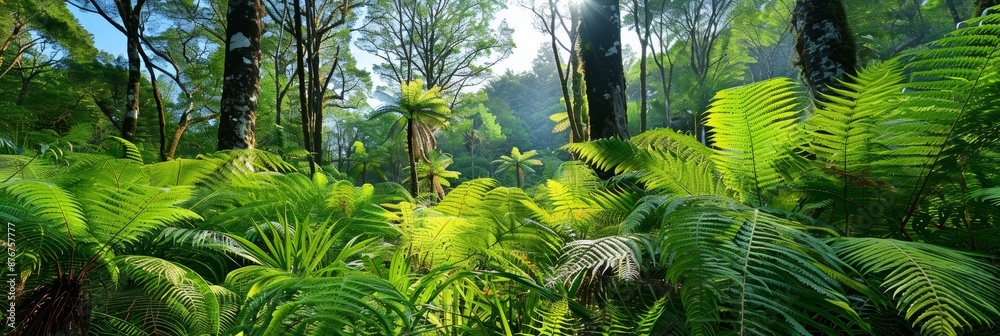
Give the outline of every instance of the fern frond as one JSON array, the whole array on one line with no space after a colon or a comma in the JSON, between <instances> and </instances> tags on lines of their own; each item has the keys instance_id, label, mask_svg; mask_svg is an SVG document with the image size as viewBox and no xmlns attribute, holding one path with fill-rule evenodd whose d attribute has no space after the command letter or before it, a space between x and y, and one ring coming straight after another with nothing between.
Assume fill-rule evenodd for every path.
<instances>
[{"instance_id":1,"label":"fern frond","mask_svg":"<svg viewBox=\"0 0 1000 336\"><path fill-rule=\"evenodd\" d=\"M220 331L220 309L219 302L212 287L195 272L184 266L158 258L146 256L122 256L115 259L121 270L124 278L142 288L145 294L165 305L171 314L176 314L185 325L187 333L196 334L208 333L215 334Z\"/></svg>"},{"instance_id":2,"label":"fern frond","mask_svg":"<svg viewBox=\"0 0 1000 336\"><path fill-rule=\"evenodd\" d=\"M482 200L488 191L499 186L499 184L496 180L485 178L480 178L463 183L447 194L435 208L442 213L455 216L461 216L471 214L477 211L476 207L481 204Z\"/></svg>"},{"instance_id":3,"label":"fern frond","mask_svg":"<svg viewBox=\"0 0 1000 336\"><path fill-rule=\"evenodd\" d=\"M551 302L548 308L542 311L538 312L539 317L535 319L539 326L531 326L536 331L532 335L547 336L555 336L572 335L576 333L576 323L574 319L569 316L569 307L568 303L565 299L559 301Z\"/></svg>"},{"instance_id":4,"label":"fern frond","mask_svg":"<svg viewBox=\"0 0 1000 336\"><path fill-rule=\"evenodd\" d=\"M188 186L165 187L161 188L133 184L111 185L97 184L81 195L83 208L89 219L89 228L93 235L102 242L117 244L135 243L162 228L184 220L201 219L197 214L179 206L191 196L192 188Z\"/></svg>"},{"instance_id":5,"label":"fern frond","mask_svg":"<svg viewBox=\"0 0 1000 336\"><path fill-rule=\"evenodd\" d=\"M974 255L946 248L923 243L873 238L839 238L831 241L830 245L846 262L855 266L866 275L883 277L882 288L897 300L897 309L926 335L955 335L965 328L972 328L979 325L991 325L1000 318L1000 289L991 285L999 281L996 267L981 261Z\"/></svg>"},{"instance_id":6,"label":"fern frond","mask_svg":"<svg viewBox=\"0 0 1000 336\"><path fill-rule=\"evenodd\" d=\"M842 273L831 249L808 233L808 228L796 222L776 217L758 209L740 206L723 199L695 198L667 214L661 234L662 255L673 255L673 263L668 265L666 281L682 284L681 297L686 311L688 325L696 335L711 334L718 328L735 330L737 334L833 334L849 330L855 325L864 325L854 310L849 307L841 285L830 273ZM821 316L825 323L818 322L817 316Z\"/></svg>"},{"instance_id":7,"label":"fern frond","mask_svg":"<svg viewBox=\"0 0 1000 336\"><path fill-rule=\"evenodd\" d=\"M236 326L229 330L227 334L241 333L245 336L294 334L299 335L328 335L344 333L362 335L394 335L398 328L413 324L408 319L415 309L408 302L392 285L379 278L361 275L349 275L333 278L292 279L274 284L246 301L240 310Z\"/></svg>"},{"instance_id":8,"label":"fern frond","mask_svg":"<svg viewBox=\"0 0 1000 336\"><path fill-rule=\"evenodd\" d=\"M717 93L709 110L706 125L711 128L711 136L717 148L713 157L716 167L722 174L726 186L739 192L739 196L751 204L764 206L775 193L775 188L786 182L778 165L782 161L792 159L797 155L792 151L800 145L802 136L797 121L802 112L802 95L794 81L784 78L777 78L721 91Z\"/></svg>"},{"instance_id":9,"label":"fern frond","mask_svg":"<svg viewBox=\"0 0 1000 336\"><path fill-rule=\"evenodd\" d=\"M123 151L123 158L134 161L139 163L143 163L142 154L141 152L135 144L129 141L119 137L115 136L110 136L108 139L116 142L122 145Z\"/></svg>"},{"instance_id":10,"label":"fern frond","mask_svg":"<svg viewBox=\"0 0 1000 336\"><path fill-rule=\"evenodd\" d=\"M40 229L44 231L59 232L65 235L65 237L53 236L49 239L68 239L82 242L95 241L86 222L84 212L79 201L76 197L57 185L48 182L35 180L15 180L0 184L0 189L5 191L19 201L21 207L26 210L25 214L36 218L46 225Z\"/></svg>"},{"instance_id":11,"label":"fern frond","mask_svg":"<svg viewBox=\"0 0 1000 336\"><path fill-rule=\"evenodd\" d=\"M640 266L643 262L643 255L655 255L657 249L649 237L639 235L635 236L615 236L599 238L594 240L578 240L568 243L563 250L561 261L554 271L554 281L573 281L577 276L589 274L592 278L598 276L610 270L614 269L617 279L632 281L639 279Z\"/></svg>"},{"instance_id":12,"label":"fern frond","mask_svg":"<svg viewBox=\"0 0 1000 336\"><path fill-rule=\"evenodd\" d=\"M193 159L195 160L178 158L170 161L144 165L143 168L150 177L150 184L154 186L165 186L196 185L208 181L208 177L218 168L218 164L222 162L217 160Z\"/></svg>"}]
</instances>

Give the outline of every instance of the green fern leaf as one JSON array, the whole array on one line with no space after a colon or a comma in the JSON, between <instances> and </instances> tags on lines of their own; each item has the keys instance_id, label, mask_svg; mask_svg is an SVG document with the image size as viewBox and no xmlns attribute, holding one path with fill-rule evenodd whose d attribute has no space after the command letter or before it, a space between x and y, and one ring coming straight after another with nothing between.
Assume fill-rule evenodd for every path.
<instances>
[{"instance_id":1,"label":"green fern leaf","mask_svg":"<svg viewBox=\"0 0 1000 336\"><path fill-rule=\"evenodd\" d=\"M957 335L962 328L971 328L978 325L991 325L1000 318L1000 289L991 285L999 282L996 268L977 259L975 255L928 244L876 238L841 238L832 240L830 244L838 255L867 275L879 275L885 277L881 287L897 301L897 309L926 335Z\"/></svg>"},{"instance_id":2,"label":"green fern leaf","mask_svg":"<svg viewBox=\"0 0 1000 336\"><path fill-rule=\"evenodd\" d=\"M220 330L220 309L219 302L212 287L199 275L187 267L158 258L146 256L122 256L115 259L122 272L122 276L143 289L145 294L166 306L170 313L175 314L186 326L185 330L190 334L217 334Z\"/></svg>"},{"instance_id":3,"label":"green fern leaf","mask_svg":"<svg viewBox=\"0 0 1000 336\"><path fill-rule=\"evenodd\" d=\"M713 158L717 168L722 174L727 187L734 189L751 204L764 206L775 193L778 186L786 182L782 176L786 174L779 169L778 163L795 157L793 150L800 145L802 136L796 120L802 115L801 93L798 89L798 84L787 78L777 78L721 91L717 93L708 114L706 125L712 128L711 135L717 149Z\"/></svg>"}]
</instances>

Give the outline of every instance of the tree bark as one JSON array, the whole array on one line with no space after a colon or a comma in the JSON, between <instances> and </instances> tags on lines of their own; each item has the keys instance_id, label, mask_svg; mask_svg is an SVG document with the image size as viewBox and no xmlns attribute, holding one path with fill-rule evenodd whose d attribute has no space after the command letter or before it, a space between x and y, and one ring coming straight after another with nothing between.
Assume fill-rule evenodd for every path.
<instances>
[{"instance_id":1,"label":"tree bark","mask_svg":"<svg viewBox=\"0 0 1000 336\"><path fill-rule=\"evenodd\" d=\"M255 129L257 102L260 85L260 67L261 57L260 42L263 28L262 23L265 8L260 0L229 0L226 34L227 38L223 88L221 100L218 146L218 150L254 148L255 142Z\"/></svg>"},{"instance_id":2,"label":"tree bark","mask_svg":"<svg viewBox=\"0 0 1000 336\"><path fill-rule=\"evenodd\" d=\"M796 33L795 49L799 59L798 64L802 72L802 76L813 97L819 97L820 93L826 94L830 92L829 87L837 84L836 80L847 74L855 75L857 64L856 45L848 24L845 8L840 0L798 0L795 4L792 21L793 28Z\"/></svg>"},{"instance_id":3,"label":"tree bark","mask_svg":"<svg viewBox=\"0 0 1000 336\"><path fill-rule=\"evenodd\" d=\"M572 108L575 113L571 122L576 124L580 130L579 136L576 142L585 142L591 139L589 120L590 120L589 112L587 108L584 77L579 53L581 49L579 34L580 26L580 3L570 4L570 20L571 24L570 35L572 49L570 54L569 61L570 85L573 103Z\"/></svg>"},{"instance_id":4,"label":"tree bark","mask_svg":"<svg viewBox=\"0 0 1000 336\"><path fill-rule=\"evenodd\" d=\"M165 107L159 91L159 87L152 63L146 53L140 48L140 53L149 75L151 87L153 91L154 100L157 110L159 134L159 155L161 161L166 161L170 158L167 154L166 141L166 124Z\"/></svg>"},{"instance_id":5,"label":"tree bark","mask_svg":"<svg viewBox=\"0 0 1000 336\"><path fill-rule=\"evenodd\" d=\"M410 171L410 190L413 197L418 197L418 186L415 155L414 150L414 120L410 119L407 122L407 134L408 156Z\"/></svg>"},{"instance_id":6,"label":"tree bark","mask_svg":"<svg viewBox=\"0 0 1000 336\"><path fill-rule=\"evenodd\" d=\"M308 157L310 169L310 177L316 173L315 159L312 154L311 131L309 125L311 125L310 118L308 98L306 89L305 70L305 41L302 34L302 13L301 6L299 1L293 1L293 9L295 21L294 26L294 37L296 41L296 66L299 85L298 85L300 109L300 116L302 120L303 144L305 150L311 154Z\"/></svg>"},{"instance_id":7,"label":"tree bark","mask_svg":"<svg viewBox=\"0 0 1000 336\"><path fill-rule=\"evenodd\" d=\"M629 139L626 109L624 71L622 61L621 26L618 0L593 0L582 3L580 34L581 50L579 50L585 80L590 119L590 138L594 139L615 137L625 140Z\"/></svg>"},{"instance_id":8,"label":"tree bark","mask_svg":"<svg viewBox=\"0 0 1000 336\"><path fill-rule=\"evenodd\" d=\"M128 70L128 78L126 94L126 114L122 121L122 138L131 142L136 142L137 123L138 119L140 86L141 75L140 70L141 58L139 48L141 49L139 35L139 15L137 10L127 16L126 32L127 48Z\"/></svg>"}]
</instances>

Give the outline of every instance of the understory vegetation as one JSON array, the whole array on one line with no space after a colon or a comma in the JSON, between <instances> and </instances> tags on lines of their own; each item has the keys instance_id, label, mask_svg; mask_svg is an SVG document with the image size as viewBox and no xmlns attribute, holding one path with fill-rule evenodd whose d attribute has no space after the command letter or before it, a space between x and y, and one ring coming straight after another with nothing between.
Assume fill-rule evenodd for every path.
<instances>
[{"instance_id":1,"label":"understory vegetation","mask_svg":"<svg viewBox=\"0 0 1000 336\"><path fill-rule=\"evenodd\" d=\"M3 330L15 335L83 334L116 335L734 335L849 334L898 335L996 335L1000 327L1000 123L1000 15L986 15L928 46L866 67L815 100L793 79L777 78L719 91L704 116L710 147L684 133L665 128L646 131L627 140L608 138L563 146L577 160L560 163L550 179L532 185L523 176L544 163L515 147L497 163L517 184L479 177L448 186L450 157L432 151L413 175L427 194L413 198L405 186L392 182L366 183L335 172L309 173L303 162L263 150L233 150L149 164L133 143L81 129L40 148L21 148L5 137L0 143L0 218L15 236L16 250L10 272L16 274L16 328ZM357 168L377 173L379 158ZM401 113L400 128L415 116Z\"/></svg>"}]
</instances>

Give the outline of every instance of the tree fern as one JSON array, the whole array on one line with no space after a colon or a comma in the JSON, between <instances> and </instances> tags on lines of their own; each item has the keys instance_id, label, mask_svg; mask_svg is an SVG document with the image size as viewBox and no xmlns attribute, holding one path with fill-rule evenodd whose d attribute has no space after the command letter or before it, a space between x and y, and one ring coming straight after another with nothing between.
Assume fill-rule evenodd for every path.
<instances>
[{"instance_id":1,"label":"tree fern","mask_svg":"<svg viewBox=\"0 0 1000 336\"><path fill-rule=\"evenodd\" d=\"M793 151L801 142L801 133L796 123L802 113L801 96L796 83L788 79L778 78L721 91L717 93L708 114L706 125L711 128L711 135L717 149L713 158L717 169L721 172L727 187L738 191L740 196L751 204L764 205L776 193L775 188L784 183L783 172L779 170L779 162L796 158Z\"/></svg>"},{"instance_id":2,"label":"tree fern","mask_svg":"<svg viewBox=\"0 0 1000 336\"><path fill-rule=\"evenodd\" d=\"M963 328L971 328L977 325L991 325L1000 318L1000 289L988 284L998 283L997 268L978 260L975 255L927 244L875 238L840 238L832 241L831 246L844 260L869 276L878 276L883 279L881 287L897 301L897 309L926 335L955 335Z\"/></svg>"}]
</instances>

